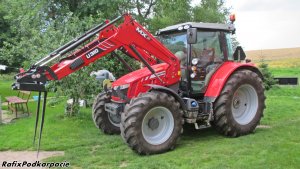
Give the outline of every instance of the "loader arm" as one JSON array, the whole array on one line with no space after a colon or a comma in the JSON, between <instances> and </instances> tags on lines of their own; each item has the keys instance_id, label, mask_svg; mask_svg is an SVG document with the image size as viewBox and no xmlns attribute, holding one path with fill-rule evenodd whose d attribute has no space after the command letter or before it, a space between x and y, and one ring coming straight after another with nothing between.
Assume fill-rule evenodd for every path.
<instances>
[{"instance_id":1,"label":"loader arm","mask_svg":"<svg viewBox=\"0 0 300 169\"><path fill-rule=\"evenodd\" d=\"M45 82L51 80L59 80L78 70L83 67L87 66L106 55L115 51L115 50L119 50L131 57L144 63L153 74L155 73L151 66L157 64L157 60L167 63L169 66L166 77L179 77L178 72L180 69L179 64L179 60L150 33L145 29L128 14L124 14L124 15L115 19L110 22L106 22L102 27L92 33L99 33L99 37L73 53L62 59L57 63L49 67L47 65L75 48L84 42L79 38L79 43L71 44L65 48L56 51L57 55L51 54L36 63L27 71L16 76L16 82L13 86L13 89L18 90L41 91L45 91ZM179 80L179 78L171 78L165 82L161 81L162 84L172 84ZM123 18L124 21L117 28L114 24Z\"/></svg>"}]
</instances>

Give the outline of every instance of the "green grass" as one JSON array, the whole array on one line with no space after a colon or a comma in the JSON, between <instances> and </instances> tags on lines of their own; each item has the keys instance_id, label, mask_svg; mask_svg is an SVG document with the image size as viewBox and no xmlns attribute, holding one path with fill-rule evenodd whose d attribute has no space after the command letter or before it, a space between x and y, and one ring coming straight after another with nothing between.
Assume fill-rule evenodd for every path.
<instances>
[{"instance_id":1,"label":"green grass","mask_svg":"<svg viewBox=\"0 0 300 169\"><path fill-rule=\"evenodd\" d=\"M65 156L49 158L47 161L69 161L72 167L87 168L116 168L120 167L135 168L225 168L298 168L300 164L300 86L295 87L276 87L267 93L267 106L261 124L269 126L271 128L258 128L255 133L245 136L237 138L227 138L215 132L213 128L197 131L190 129L185 130L175 150L163 154L147 156L140 156L133 152L123 141L119 135L105 135L96 128L92 122L90 109L83 109L78 117L69 118L63 117L63 104L47 108L46 117L42 142L41 150L58 150L65 151ZM31 117L17 120L15 123L0 126L0 150L35 150L32 143L35 115ZM290 72L292 70L283 70L277 69L272 71L276 72L280 75ZM0 80L0 92L6 92L7 87ZM36 102L30 102L30 110L34 112L36 106ZM292 76L299 76L300 69L297 71L293 72Z\"/></svg>"},{"instance_id":2,"label":"green grass","mask_svg":"<svg viewBox=\"0 0 300 169\"><path fill-rule=\"evenodd\" d=\"M13 82L12 80L0 80L0 97L3 99L1 99L3 103L5 97L13 95L16 95L17 93L17 91L13 91L11 88L11 86Z\"/></svg>"},{"instance_id":3,"label":"green grass","mask_svg":"<svg viewBox=\"0 0 300 169\"><path fill-rule=\"evenodd\" d=\"M277 68L271 67L270 69L274 76L277 77L285 76L288 77L296 77L300 78L300 68L289 68L291 67L283 68Z\"/></svg>"}]
</instances>

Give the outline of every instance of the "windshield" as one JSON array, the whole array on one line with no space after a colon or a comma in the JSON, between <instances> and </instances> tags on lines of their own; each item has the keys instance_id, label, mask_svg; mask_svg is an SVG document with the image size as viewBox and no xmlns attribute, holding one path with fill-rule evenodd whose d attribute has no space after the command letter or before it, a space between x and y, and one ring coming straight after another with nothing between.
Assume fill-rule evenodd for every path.
<instances>
[{"instance_id":1,"label":"windshield","mask_svg":"<svg viewBox=\"0 0 300 169\"><path fill-rule=\"evenodd\" d=\"M186 51L187 44L186 37L186 32L179 32L181 33L177 33L171 34L161 35L160 38L159 38L162 43L174 54L179 51Z\"/></svg>"}]
</instances>

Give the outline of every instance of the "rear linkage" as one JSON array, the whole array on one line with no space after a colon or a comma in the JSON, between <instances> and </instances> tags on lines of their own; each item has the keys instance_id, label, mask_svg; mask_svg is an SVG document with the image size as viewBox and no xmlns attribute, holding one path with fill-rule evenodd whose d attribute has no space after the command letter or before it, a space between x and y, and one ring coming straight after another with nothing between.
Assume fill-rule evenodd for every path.
<instances>
[{"instance_id":1,"label":"rear linkage","mask_svg":"<svg viewBox=\"0 0 300 169\"><path fill-rule=\"evenodd\" d=\"M54 71L50 67L45 65L47 64L55 59L60 57L75 49L80 45L90 39L95 35L109 26L115 23L123 17L121 15L110 22L106 21L100 24L86 32L82 35L72 40L49 54L49 55L35 63L28 71L22 72L15 76L16 82L12 85L12 89L14 90L37 91L39 96L38 97L38 103L36 113L35 131L34 132L33 144L35 144L36 137L37 133L37 129L39 121L39 117L41 105L41 98L42 92L44 97L43 100L41 120L39 135L38 141L37 154L38 157L39 153L42 134L44 123L45 113L46 109L47 91L45 86L48 80L51 79L58 80L58 78ZM63 58L66 59L68 58Z\"/></svg>"}]
</instances>

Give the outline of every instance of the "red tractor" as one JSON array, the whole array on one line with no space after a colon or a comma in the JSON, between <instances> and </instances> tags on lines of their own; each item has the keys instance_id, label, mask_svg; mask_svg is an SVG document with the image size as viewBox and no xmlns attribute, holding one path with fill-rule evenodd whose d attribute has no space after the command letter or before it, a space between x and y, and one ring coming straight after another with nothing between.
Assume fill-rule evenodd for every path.
<instances>
[{"instance_id":1,"label":"red tractor","mask_svg":"<svg viewBox=\"0 0 300 169\"><path fill-rule=\"evenodd\" d=\"M18 74L12 88L18 90L39 91L39 97L35 129L35 139L39 116L41 93L44 92L44 101L39 141L41 137L44 120L47 92L45 88L46 81L59 80L81 68L97 60L110 53L133 71L112 82L111 86L105 85L104 91L97 96L94 102L92 115L95 125L106 134L121 134L125 142L134 150L140 154L153 154L165 152L174 148L178 139L183 131L183 123L193 124L196 129L212 126L222 134L232 137L236 137L253 132L263 115L265 96L261 73L254 65L245 60L245 54L240 46L233 53L230 35L234 33L235 29L232 24L195 23L191 22L179 24L167 27L158 31L156 38L129 15L125 14L115 19L102 23L84 34L56 50L33 65L28 71ZM144 67L135 71L114 51L119 51L143 63ZM82 48L75 50L78 46L97 35L97 38L86 44ZM123 22L115 26L122 18ZM46 65L55 62L51 67Z\"/></svg>"}]
</instances>

